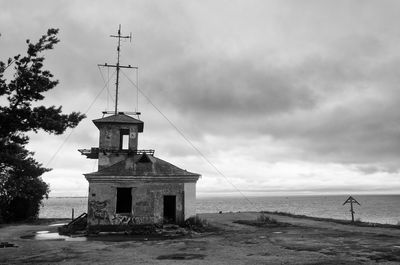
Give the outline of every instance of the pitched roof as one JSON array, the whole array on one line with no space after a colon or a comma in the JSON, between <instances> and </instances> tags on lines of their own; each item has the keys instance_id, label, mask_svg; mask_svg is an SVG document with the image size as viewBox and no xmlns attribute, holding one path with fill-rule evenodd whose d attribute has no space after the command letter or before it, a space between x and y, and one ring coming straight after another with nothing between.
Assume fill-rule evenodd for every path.
<instances>
[{"instance_id":1,"label":"pitched roof","mask_svg":"<svg viewBox=\"0 0 400 265\"><path fill-rule=\"evenodd\" d=\"M93 120L93 122L98 128L100 124L107 124L111 123L120 124L137 124L138 126L138 130L139 132L143 132L143 128L144 124L143 121L136 119L125 114L116 114L102 118Z\"/></svg>"},{"instance_id":2,"label":"pitched roof","mask_svg":"<svg viewBox=\"0 0 400 265\"><path fill-rule=\"evenodd\" d=\"M171 179L178 179L196 181L200 176L200 174L189 172L163 160L153 156L146 154L139 154L130 156L126 159L110 166L93 173L85 174L85 176L90 177L105 176L103 177L111 176L116 177L120 176L134 178L135 180L135 177L139 178L164 179L166 180Z\"/></svg>"}]
</instances>

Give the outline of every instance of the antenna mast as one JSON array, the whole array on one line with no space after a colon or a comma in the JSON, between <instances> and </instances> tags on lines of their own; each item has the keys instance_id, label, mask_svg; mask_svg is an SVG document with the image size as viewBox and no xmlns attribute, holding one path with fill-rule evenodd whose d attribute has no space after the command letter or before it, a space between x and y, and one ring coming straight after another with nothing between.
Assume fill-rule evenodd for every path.
<instances>
[{"instance_id":1,"label":"antenna mast","mask_svg":"<svg viewBox=\"0 0 400 265\"><path fill-rule=\"evenodd\" d=\"M121 39L129 39L131 42L132 36L132 34L128 35L130 36L125 36L121 35L121 25L119 25L118 34L119 35L110 35L110 37L118 38L117 55L117 61L116 65L108 64L106 63L102 65L100 64L97 66L107 67L111 67L116 68L116 87L115 102L115 106L114 115L118 114L118 100L119 80L119 74L120 68L123 68L138 69L138 67L133 67L130 65L120 65L120 50Z\"/></svg>"}]
</instances>

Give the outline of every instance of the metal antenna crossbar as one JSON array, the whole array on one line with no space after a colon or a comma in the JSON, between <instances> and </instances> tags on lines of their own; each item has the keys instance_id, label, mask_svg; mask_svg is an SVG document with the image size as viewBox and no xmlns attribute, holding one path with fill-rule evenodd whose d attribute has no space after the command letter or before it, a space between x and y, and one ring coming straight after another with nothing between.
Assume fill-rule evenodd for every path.
<instances>
[{"instance_id":1,"label":"metal antenna crossbar","mask_svg":"<svg viewBox=\"0 0 400 265\"><path fill-rule=\"evenodd\" d=\"M118 99L119 81L119 73L121 68L136 69L138 69L138 67L134 67L130 65L120 65L120 47L121 39L129 39L131 42L132 36L132 34L128 35L130 36L125 36L121 35L121 25L119 25L118 34L119 35L110 35L110 37L118 38L117 55L117 62L115 65L104 63L106 64L98 64L98 66L107 67L111 67L116 68L116 88L115 103L115 107L114 114L118 114Z\"/></svg>"},{"instance_id":2,"label":"metal antenna crossbar","mask_svg":"<svg viewBox=\"0 0 400 265\"><path fill-rule=\"evenodd\" d=\"M350 204L351 208L350 210L352 217L352 222L354 222L354 213L355 213L353 209L353 203L355 203L361 206L360 203L358 203L352 196L348 196L350 197L342 204L344 205L346 204Z\"/></svg>"}]
</instances>

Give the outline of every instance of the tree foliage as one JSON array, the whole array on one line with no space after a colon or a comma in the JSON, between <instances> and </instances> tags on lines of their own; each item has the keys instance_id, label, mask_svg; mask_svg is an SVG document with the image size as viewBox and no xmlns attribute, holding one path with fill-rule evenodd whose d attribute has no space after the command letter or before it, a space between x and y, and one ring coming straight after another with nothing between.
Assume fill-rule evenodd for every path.
<instances>
[{"instance_id":1,"label":"tree foliage","mask_svg":"<svg viewBox=\"0 0 400 265\"><path fill-rule=\"evenodd\" d=\"M44 51L53 49L54 45L59 42L57 37L58 29L49 29L35 44L27 40L28 47L27 54L23 56L19 55L9 58L6 62L0 61L0 221L14 221L37 217L42 199L47 198L49 191L48 185L42 180L41 175L50 169L44 167L33 158L34 153L27 150L25 145L30 141L26 133L33 131L43 130L51 134L61 134L68 128L76 127L85 116L77 111L69 114L62 114L62 108L54 106L47 107L43 106L37 106L37 102L44 99L44 93L54 88L58 83L50 72L43 69Z\"/></svg>"}]
</instances>

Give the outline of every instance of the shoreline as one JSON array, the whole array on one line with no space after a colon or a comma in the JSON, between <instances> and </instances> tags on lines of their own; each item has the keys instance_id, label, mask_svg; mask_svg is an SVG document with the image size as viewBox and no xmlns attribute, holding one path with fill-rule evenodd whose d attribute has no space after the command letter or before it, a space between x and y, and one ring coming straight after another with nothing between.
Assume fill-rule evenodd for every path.
<instances>
[{"instance_id":1,"label":"shoreline","mask_svg":"<svg viewBox=\"0 0 400 265\"><path fill-rule=\"evenodd\" d=\"M291 194L269 195L246 195L247 198L252 199L250 198L271 197L320 197L333 196L348 197L350 193L336 194L338 193L318 194L297 194L293 193L295 194ZM197 197L197 199L222 198L242 198L242 197L235 194L223 195L219 195L219 193L217 193L213 195L202 195ZM400 196L400 194L398 193L385 193L381 194L377 193L351 193L353 197L354 196ZM85 196L50 196L47 198L88 198L86 194Z\"/></svg>"},{"instance_id":2,"label":"shoreline","mask_svg":"<svg viewBox=\"0 0 400 265\"><path fill-rule=\"evenodd\" d=\"M291 217L296 218L300 218L313 220L317 221L332 222L340 224L351 225L365 227L374 227L389 228L400 229L400 220L398 225L392 224L387 224L371 222L367 222L360 220L356 220L352 223L351 220L337 219L333 218L317 217L298 214L288 213L289 212L271 211L261 211L261 213L272 214Z\"/></svg>"},{"instance_id":3,"label":"shoreline","mask_svg":"<svg viewBox=\"0 0 400 265\"><path fill-rule=\"evenodd\" d=\"M350 220L340 219L321 217L311 216L300 214L296 214L288 212L276 211L259 211L261 212L254 211L256 213L262 213L274 215L286 216L296 218L300 218L312 220L317 221L334 222L334 223L350 225L365 227L374 227L389 228L400 229L400 219L398 224L388 224L372 222L367 222L360 220L355 220L353 224ZM45 218L41 217L31 222L26 223L34 223L42 220L43 222L48 221L57 220L61 220L65 221L67 220L71 221L71 218L61 218L63 217L55 218ZM254 212L252 211L239 211L237 212L221 212L224 213L231 213L250 212ZM212 214L218 214L211 212L209 213L199 213L195 215ZM0 224L0 228L1 226L3 224Z\"/></svg>"},{"instance_id":4,"label":"shoreline","mask_svg":"<svg viewBox=\"0 0 400 265\"><path fill-rule=\"evenodd\" d=\"M308 216L324 218L342 219L343 220L350 219L349 207L341 205L346 198L341 196L336 195L331 197L322 196L314 197L305 196L299 197L281 197L267 196L250 198L253 202L251 205L238 196L227 198L223 197L219 198L198 198L196 205L197 213L204 213L236 211L267 211L272 212L276 211ZM398 206L400 202L400 195L386 195L384 196L377 195L357 198L363 206L355 209L356 213L354 218L360 218L364 222L397 225L400 220L400 212ZM50 198L46 201L40 211L39 217L43 218L52 217L60 217L71 218L71 209L75 208L75 215L79 215L80 213L87 212L87 202L85 197L75 198L67 197L69 198ZM320 200L320 204L316 205L312 202L316 200Z\"/></svg>"},{"instance_id":5,"label":"shoreline","mask_svg":"<svg viewBox=\"0 0 400 265\"><path fill-rule=\"evenodd\" d=\"M89 264L194 264L305 264L375 264L380 261L386 264L400 264L400 228L389 226L361 226L308 217L277 213L243 212L226 212L220 213L197 214L200 218L216 229L198 233L190 233L182 237L162 239L143 236L139 239L131 236L120 235L89 237L50 239L33 239L32 235L58 232L54 223L67 222L69 218L45 218L29 223L7 224L0 228L0 242L10 243L13 247L0 248L0 264ZM272 222L259 223L261 215L267 216Z\"/></svg>"}]
</instances>

